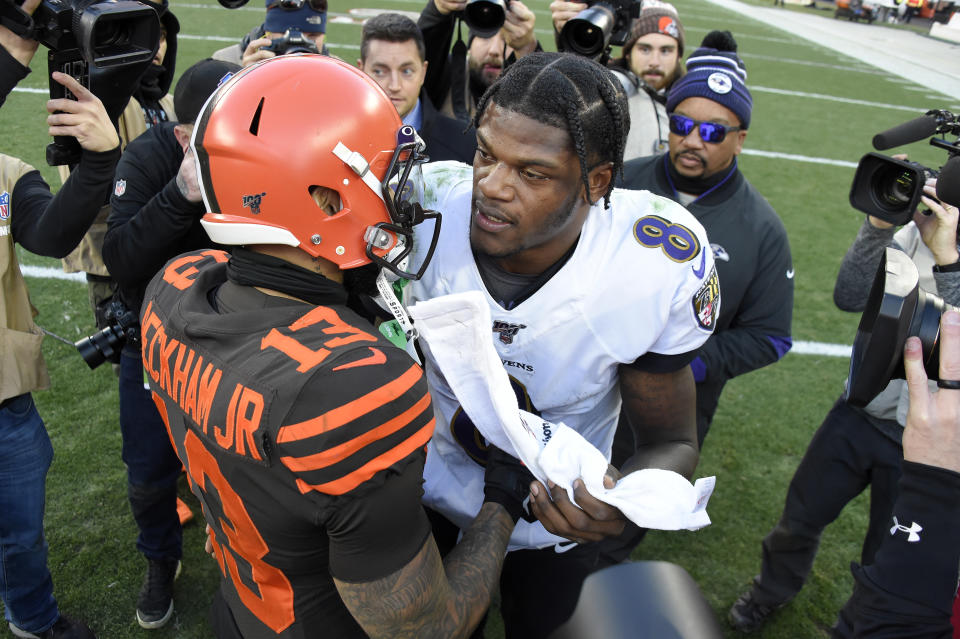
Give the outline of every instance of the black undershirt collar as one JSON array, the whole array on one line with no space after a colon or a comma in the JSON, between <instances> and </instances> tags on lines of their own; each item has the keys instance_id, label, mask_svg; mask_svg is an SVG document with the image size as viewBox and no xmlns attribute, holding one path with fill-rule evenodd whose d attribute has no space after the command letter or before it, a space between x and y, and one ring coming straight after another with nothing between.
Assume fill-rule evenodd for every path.
<instances>
[{"instance_id":1,"label":"black undershirt collar","mask_svg":"<svg viewBox=\"0 0 960 639\"><path fill-rule=\"evenodd\" d=\"M680 192L697 196L697 201L720 188L734 177L739 169L737 159L735 156L731 165L726 171L719 172L706 178L692 178L684 176L678 173L670 160L670 153L665 153L662 160L668 182L676 197Z\"/></svg>"},{"instance_id":2,"label":"black undershirt collar","mask_svg":"<svg viewBox=\"0 0 960 639\"><path fill-rule=\"evenodd\" d=\"M347 292L341 284L318 274L275 257L251 251L241 247L235 247L228 262L226 274L229 281L242 286L260 287L289 295L315 305L344 305L347 300Z\"/></svg>"},{"instance_id":3,"label":"black undershirt collar","mask_svg":"<svg viewBox=\"0 0 960 639\"><path fill-rule=\"evenodd\" d=\"M511 310L533 295L561 269L574 253L579 241L579 236L562 257L541 273L537 275L528 275L511 273L499 266L493 258L473 251L473 256L482 280L489 293L504 310Z\"/></svg>"}]
</instances>

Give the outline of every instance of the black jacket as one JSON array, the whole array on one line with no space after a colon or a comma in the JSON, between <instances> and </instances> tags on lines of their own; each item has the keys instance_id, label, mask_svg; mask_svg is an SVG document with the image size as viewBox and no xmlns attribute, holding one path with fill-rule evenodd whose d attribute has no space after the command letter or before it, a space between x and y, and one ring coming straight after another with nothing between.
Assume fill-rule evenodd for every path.
<instances>
[{"instance_id":1,"label":"black jacket","mask_svg":"<svg viewBox=\"0 0 960 639\"><path fill-rule=\"evenodd\" d=\"M792 346L791 329L794 282L790 249L785 228L773 208L739 171L735 170L729 179L686 206L706 230L713 250L721 291L720 314L713 334L701 348L692 366L697 380L697 410L701 439L716 409L721 392L727 380L777 361ZM665 164L668 159L666 154L632 160L625 163L623 185L632 189L644 189L676 201L678 196L667 174Z\"/></svg>"},{"instance_id":2,"label":"black jacket","mask_svg":"<svg viewBox=\"0 0 960 639\"><path fill-rule=\"evenodd\" d=\"M176 178L184 153L174 135L175 123L166 122L149 129L127 146L117 167L113 192L110 199L111 209L103 247L104 262L119 285L119 296L130 310L139 311L145 288L155 273L172 257L185 252L213 245L199 222L205 210L202 203L191 203L184 198L176 184Z\"/></svg>"},{"instance_id":3,"label":"black jacket","mask_svg":"<svg viewBox=\"0 0 960 639\"><path fill-rule=\"evenodd\" d=\"M431 161L454 160L472 165L477 145L475 132L470 125L439 113L427 97L425 92L421 92L420 101L422 112L422 121L419 133L426 144L426 151Z\"/></svg>"},{"instance_id":4,"label":"black jacket","mask_svg":"<svg viewBox=\"0 0 960 639\"><path fill-rule=\"evenodd\" d=\"M956 532L960 524L960 475L952 471L923 464L904 461L899 496L894 506L889 535L885 537L870 566L852 566L856 584L851 603L842 610L834 636L877 639L952 639L951 613L957 587L960 552Z\"/></svg>"},{"instance_id":5,"label":"black jacket","mask_svg":"<svg viewBox=\"0 0 960 639\"><path fill-rule=\"evenodd\" d=\"M14 240L29 251L41 255L60 258L65 256L76 247L100 210L101 203L106 199L110 186L110 178L120 156L120 146L112 150L103 152L82 151L79 165L55 196L39 172L35 170L27 173L18 180L11 194L11 230ZM0 45L0 106L18 82L29 74L29 68L23 66Z\"/></svg>"}]
</instances>

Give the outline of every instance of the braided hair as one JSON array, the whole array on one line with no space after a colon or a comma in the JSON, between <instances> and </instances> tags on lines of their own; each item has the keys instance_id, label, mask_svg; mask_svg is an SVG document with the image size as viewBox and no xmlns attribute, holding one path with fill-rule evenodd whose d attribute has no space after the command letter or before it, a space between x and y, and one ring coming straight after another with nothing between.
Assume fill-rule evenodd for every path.
<instances>
[{"instance_id":1,"label":"braided hair","mask_svg":"<svg viewBox=\"0 0 960 639\"><path fill-rule=\"evenodd\" d=\"M509 67L479 100L473 123L477 128L488 105L493 102L503 109L515 112L547 125L567 130L580 163L582 181L590 198L588 174L591 169L605 162L612 162L614 176L621 174L625 143L630 124L626 96L616 78L599 64L586 58L572 54L537 52L521 58ZM611 180L604 197L605 207L609 207L611 194L615 180Z\"/></svg>"}]
</instances>

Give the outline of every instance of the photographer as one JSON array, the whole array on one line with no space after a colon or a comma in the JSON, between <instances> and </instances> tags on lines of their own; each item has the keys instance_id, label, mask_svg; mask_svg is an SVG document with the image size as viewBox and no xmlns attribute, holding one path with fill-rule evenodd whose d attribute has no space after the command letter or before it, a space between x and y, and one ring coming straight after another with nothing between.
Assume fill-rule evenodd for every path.
<instances>
[{"instance_id":1,"label":"photographer","mask_svg":"<svg viewBox=\"0 0 960 639\"><path fill-rule=\"evenodd\" d=\"M180 27L177 18L169 9L168 0L151 1L142 1L156 11L161 25L161 35L157 52L152 62L140 78L132 91L132 95L117 121L122 150L128 143L156 124L174 119L173 96L168 92L174 78L177 49L177 36ZM101 311L116 290L116 283L103 261L102 248L109 208L106 198L99 214L77 247L62 260L64 271L70 273L81 272L86 273L90 303L96 317L98 328L106 327ZM59 166L60 178L64 181L70 173L71 167ZM119 87L129 92L129 87Z\"/></svg>"},{"instance_id":2,"label":"photographer","mask_svg":"<svg viewBox=\"0 0 960 639\"><path fill-rule=\"evenodd\" d=\"M175 254L212 246L199 221L204 209L194 183L179 176L178 171L195 168L192 156L185 158L195 119L202 105L224 77L241 68L230 63L208 59L191 66L178 81L174 99L180 123L167 122L153 128L128 145L118 166L103 250L104 260L118 282L118 299L137 316L149 279ZM136 619L143 628L156 628L166 624L173 612L173 581L179 570L182 547L182 533L176 506L176 484L181 468L157 409L144 385L139 340L128 340L121 353L119 389L123 460L127 468L129 502L139 530L137 547L149 563L137 604Z\"/></svg>"},{"instance_id":3,"label":"photographer","mask_svg":"<svg viewBox=\"0 0 960 639\"><path fill-rule=\"evenodd\" d=\"M77 245L108 194L113 170L119 157L119 139L100 100L71 77L55 72L52 78L78 98L47 101L49 135L76 137L83 151L77 169L55 197L38 171L13 157L0 154L0 350L0 548L0 589L10 630L16 637L38 639L88 639L95 636L85 624L60 615L53 593L52 579L47 566L47 548L43 532L45 481L54 453L47 433L30 393L48 388L50 382L41 352L42 332L33 322L32 308L16 256L14 242L42 256L61 257ZM0 25L0 104L26 74L39 42L21 38ZM39 4L39 0L27 0L21 8L31 14Z\"/></svg>"},{"instance_id":4,"label":"photographer","mask_svg":"<svg viewBox=\"0 0 960 639\"><path fill-rule=\"evenodd\" d=\"M508 0L503 28L491 37L480 37L471 31L465 46L455 24L468 4L468 0L429 0L417 22L423 34L428 65L424 88L433 105L443 113L466 123L470 122L476 110L476 103L486 90L512 62L542 48L534 36L535 14L518 0ZM458 39L451 52L455 29L458 33Z\"/></svg>"},{"instance_id":5,"label":"photographer","mask_svg":"<svg viewBox=\"0 0 960 639\"><path fill-rule=\"evenodd\" d=\"M264 22L251 30L238 44L228 46L215 52L211 57L215 60L225 61L245 67L265 59L286 53L300 52L327 53L324 42L327 17L327 0L266 0L266 14Z\"/></svg>"},{"instance_id":6,"label":"photographer","mask_svg":"<svg viewBox=\"0 0 960 639\"><path fill-rule=\"evenodd\" d=\"M960 314L949 310L941 318L940 328L939 391L931 389L924 370L920 340L914 336L907 340L904 355L909 405L902 441L903 454L902 475L898 484L899 493L886 522L887 528L873 561L852 568L856 583L853 596L842 612L834 635L840 637L949 639L955 635L950 619L958 578L960 551L955 532L960 526L960 393L957 389L960 378Z\"/></svg>"},{"instance_id":7,"label":"photographer","mask_svg":"<svg viewBox=\"0 0 960 639\"><path fill-rule=\"evenodd\" d=\"M740 630L751 631L761 626L772 612L789 602L801 590L811 569L823 529L838 517L843 508L870 484L870 519L861 554L861 563L870 564L883 538L888 535L890 511L897 497L903 451L901 444L908 406L906 382L895 379L862 410L839 398L813 437L791 481L781 518L763 541L763 566L751 589L742 595L730 610L731 623ZM918 267L921 288L935 293L952 305L960 304L960 254L957 249L958 208L940 203L935 197L936 179L926 183L921 201L929 211L914 213L913 221L900 229L877 218L868 215L841 265L834 291L834 301L841 310L857 312L864 310L883 252L888 245L904 250ZM850 614L850 601L841 613L841 620Z\"/></svg>"},{"instance_id":8,"label":"photographer","mask_svg":"<svg viewBox=\"0 0 960 639\"><path fill-rule=\"evenodd\" d=\"M631 124L624 155L625 160L662 153L667 150L669 130L666 107L667 93L674 82L685 74L682 62L685 36L676 9L669 3L645 3L640 16L632 21L629 35L623 45L621 56L609 61L608 66L616 75L627 93ZM558 35L566 23L588 7L585 3L554 0L550 6L555 31Z\"/></svg>"}]
</instances>

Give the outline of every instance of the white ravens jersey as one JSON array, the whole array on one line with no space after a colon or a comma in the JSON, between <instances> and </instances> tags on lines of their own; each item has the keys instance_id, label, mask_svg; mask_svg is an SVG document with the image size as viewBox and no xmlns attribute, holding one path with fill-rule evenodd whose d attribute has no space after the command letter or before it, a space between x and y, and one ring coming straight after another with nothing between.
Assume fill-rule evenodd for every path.
<instances>
[{"instance_id":1,"label":"white ravens jersey","mask_svg":"<svg viewBox=\"0 0 960 639\"><path fill-rule=\"evenodd\" d=\"M491 338L515 389L520 407L553 422L563 422L580 433L609 458L621 404L617 366L633 362L645 354L680 355L696 350L710 335L719 310L719 288L706 232L693 216L676 203L644 191L614 190L610 210L600 202L590 210L573 254L557 273L530 297L506 311L486 291L470 248L472 167L460 163L442 162L424 166L423 207L442 212L442 228L436 251L423 278L406 287L406 303L469 290L485 291L492 317ZM438 422L428 448L423 502L466 529L482 505L486 444L443 379L427 348L425 366ZM542 547L566 541L547 532L540 523L518 522L509 549ZM418 225L418 239L431 238L433 221ZM414 255L413 264L419 264L423 255Z\"/></svg>"}]
</instances>

